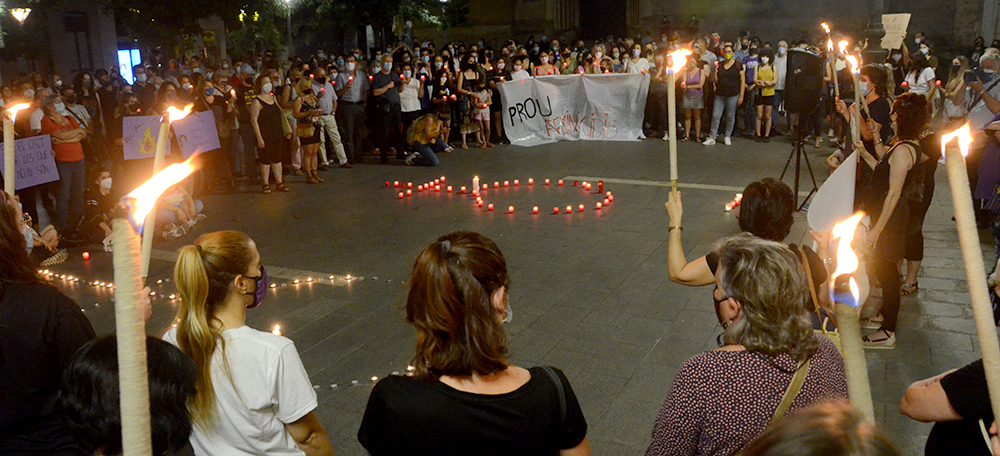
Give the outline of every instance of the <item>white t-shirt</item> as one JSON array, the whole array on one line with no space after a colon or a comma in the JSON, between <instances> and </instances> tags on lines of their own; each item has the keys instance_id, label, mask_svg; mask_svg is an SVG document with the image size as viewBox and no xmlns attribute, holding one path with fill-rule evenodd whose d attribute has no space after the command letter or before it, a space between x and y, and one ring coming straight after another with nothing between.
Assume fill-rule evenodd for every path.
<instances>
[{"instance_id":1,"label":"white t-shirt","mask_svg":"<svg viewBox=\"0 0 1000 456\"><path fill-rule=\"evenodd\" d=\"M918 77L915 71L908 73L905 80L907 81L908 92L922 94L929 93L931 88L929 84L936 77L933 68L927 67L922 70Z\"/></svg>"},{"instance_id":2,"label":"white t-shirt","mask_svg":"<svg viewBox=\"0 0 1000 456\"><path fill-rule=\"evenodd\" d=\"M785 56L775 56L773 66L776 72L777 80L775 86L775 90L784 90L787 77L787 52Z\"/></svg>"},{"instance_id":3,"label":"white t-shirt","mask_svg":"<svg viewBox=\"0 0 1000 456\"><path fill-rule=\"evenodd\" d=\"M41 121L45 115L43 109L37 107L31 114L29 120L29 127L31 131L36 133L41 131Z\"/></svg>"},{"instance_id":4,"label":"white t-shirt","mask_svg":"<svg viewBox=\"0 0 1000 456\"><path fill-rule=\"evenodd\" d=\"M196 455L304 455L283 425L299 420L318 406L316 394L292 340L245 326L223 332L226 356L232 377L232 383L224 372L221 349L216 351L212 359L211 378L216 397L217 422L210 435L205 433L195 426L189 439ZM163 339L177 346L176 328L172 328Z\"/></svg>"},{"instance_id":5,"label":"white t-shirt","mask_svg":"<svg viewBox=\"0 0 1000 456\"><path fill-rule=\"evenodd\" d=\"M419 76L411 77L409 83L403 83L404 89L399 94L400 103L402 112L412 112L421 110L419 95L420 81Z\"/></svg>"},{"instance_id":6,"label":"white t-shirt","mask_svg":"<svg viewBox=\"0 0 1000 456\"><path fill-rule=\"evenodd\" d=\"M529 73L526 70L522 69L523 70L518 70L511 73L511 81L517 81L527 79L531 77Z\"/></svg>"},{"instance_id":7,"label":"white t-shirt","mask_svg":"<svg viewBox=\"0 0 1000 456\"><path fill-rule=\"evenodd\" d=\"M985 102L980 98L977 103L970 108L966 118L969 121L970 129L974 132L982 131L988 122L990 122L995 115L987 106ZM995 98L1000 99L1000 85L995 78L1000 76L993 74L988 83L984 80L984 90L988 89L988 93Z\"/></svg>"},{"instance_id":8,"label":"white t-shirt","mask_svg":"<svg viewBox=\"0 0 1000 456\"><path fill-rule=\"evenodd\" d=\"M649 73L650 65L649 61L645 58L640 57L636 63L633 63L630 59L626 61L626 73L639 74L644 73Z\"/></svg>"}]
</instances>

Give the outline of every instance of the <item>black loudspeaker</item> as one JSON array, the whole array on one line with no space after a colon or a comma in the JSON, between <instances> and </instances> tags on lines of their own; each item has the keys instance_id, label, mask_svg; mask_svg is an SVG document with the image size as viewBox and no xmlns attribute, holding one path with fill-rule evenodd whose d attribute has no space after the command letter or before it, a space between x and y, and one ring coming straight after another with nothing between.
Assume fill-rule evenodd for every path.
<instances>
[{"instance_id":1,"label":"black loudspeaker","mask_svg":"<svg viewBox=\"0 0 1000 456\"><path fill-rule=\"evenodd\" d=\"M787 73L784 97L785 110L790 113L807 114L813 111L819 102L823 79L823 58L819 53L806 49L793 48L788 51Z\"/></svg>"}]
</instances>

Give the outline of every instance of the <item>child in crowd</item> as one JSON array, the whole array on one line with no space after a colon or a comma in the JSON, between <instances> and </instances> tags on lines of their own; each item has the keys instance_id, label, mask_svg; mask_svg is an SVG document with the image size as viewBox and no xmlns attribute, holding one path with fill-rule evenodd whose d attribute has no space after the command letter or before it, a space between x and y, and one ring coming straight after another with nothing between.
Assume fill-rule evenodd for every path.
<instances>
[{"instance_id":1,"label":"child in crowd","mask_svg":"<svg viewBox=\"0 0 1000 456\"><path fill-rule=\"evenodd\" d=\"M475 106L475 113L474 118L479 125L479 131L476 133L481 149L495 147L489 142L490 134L490 111L489 107L492 103L491 95L484 81L478 81L475 86L477 102Z\"/></svg>"}]
</instances>

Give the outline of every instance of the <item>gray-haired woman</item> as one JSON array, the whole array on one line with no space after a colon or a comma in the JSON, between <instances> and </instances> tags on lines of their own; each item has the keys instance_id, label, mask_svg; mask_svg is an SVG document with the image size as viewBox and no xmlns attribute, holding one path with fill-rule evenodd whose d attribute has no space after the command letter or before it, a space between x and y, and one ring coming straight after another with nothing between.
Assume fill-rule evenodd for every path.
<instances>
[{"instance_id":1,"label":"gray-haired woman","mask_svg":"<svg viewBox=\"0 0 1000 456\"><path fill-rule=\"evenodd\" d=\"M848 397L842 357L828 338L813 334L806 305L809 294L804 274L795 254L786 245L750 236L742 235L722 240L714 253L720 258L713 297L718 318L724 329L719 349L699 354L689 359L680 367L654 426L647 455L735 454L785 411L793 411L821 401ZM791 401L782 401L787 392Z\"/></svg>"}]
</instances>

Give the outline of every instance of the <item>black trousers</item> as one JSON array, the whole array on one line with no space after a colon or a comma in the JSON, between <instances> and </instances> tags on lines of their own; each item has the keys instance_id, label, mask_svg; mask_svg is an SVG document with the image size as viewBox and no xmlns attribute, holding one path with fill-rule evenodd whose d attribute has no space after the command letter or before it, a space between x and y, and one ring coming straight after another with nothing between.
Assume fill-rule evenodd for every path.
<instances>
[{"instance_id":1,"label":"black trousers","mask_svg":"<svg viewBox=\"0 0 1000 456\"><path fill-rule=\"evenodd\" d=\"M401 109L399 104L390 104L388 111L380 107L376 107L377 125L377 134L373 139L376 147L380 149L381 158L383 161L387 160L389 148L395 148L397 155L401 154L405 145L403 136L402 127Z\"/></svg>"}]
</instances>

